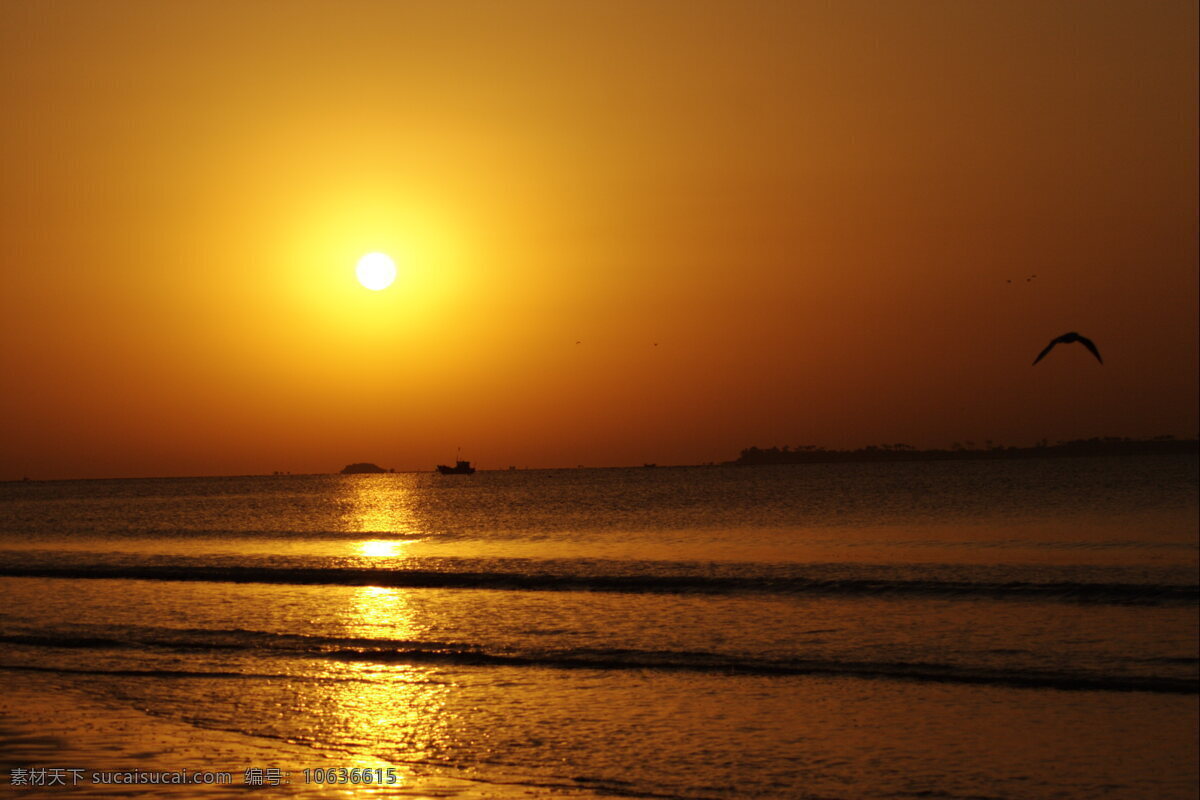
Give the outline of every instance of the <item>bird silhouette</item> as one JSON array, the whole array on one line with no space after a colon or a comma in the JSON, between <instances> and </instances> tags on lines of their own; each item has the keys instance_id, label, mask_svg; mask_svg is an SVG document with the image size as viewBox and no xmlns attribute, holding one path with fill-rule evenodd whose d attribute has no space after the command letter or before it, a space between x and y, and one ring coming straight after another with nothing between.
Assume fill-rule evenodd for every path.
<instances>
[{"instance_id":1,"label":"bird silhouette","mask_svg":"<svg viewBox=\"0 0 1200 800\"><path fill-rule=\"evenodd\" d=\"M1035 365L1051 351L1057 343L1071 343L1078 342L1084 345L1097 359L1103 365L1103 360L1095 344L1089 339L1075 332L1068 332L1052 340L1041 352L1034 361L1032 365Z\"/></svg>"}]
</instances>

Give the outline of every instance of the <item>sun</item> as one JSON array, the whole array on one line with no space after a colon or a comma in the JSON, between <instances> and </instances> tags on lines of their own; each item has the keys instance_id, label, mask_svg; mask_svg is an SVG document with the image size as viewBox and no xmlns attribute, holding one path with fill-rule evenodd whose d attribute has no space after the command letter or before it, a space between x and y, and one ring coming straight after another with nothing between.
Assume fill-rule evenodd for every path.
<instances>
[{"instance_id":1,"label":"sun","mask_svg":"<svg viewBox=\"0 0 1200 800\"><path fill-rule=\"evenodd\" d=\"M359 281L365 288L375 291L383 290L392 284L397 274L397 269L393 260L386 253L372 252L361 257L357 263L356 274Z\"/></svg>"}]
</instances>

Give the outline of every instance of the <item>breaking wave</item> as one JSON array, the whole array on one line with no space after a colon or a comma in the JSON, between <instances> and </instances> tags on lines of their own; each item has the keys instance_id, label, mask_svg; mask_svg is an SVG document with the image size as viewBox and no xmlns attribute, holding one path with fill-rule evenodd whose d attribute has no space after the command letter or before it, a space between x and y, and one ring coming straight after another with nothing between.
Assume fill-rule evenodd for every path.
<instances>
[{"instance_id":1,"label":"breaking wave","mask_svg":"<svg viewBox=\"0 0 1200 800\"><path fill-rule=\"evenodd\" d=\"M944 598L1017 599L1107 604L1186 605L1200 601L1200 585L1150 583L1055 581L1050 582L848 578L765 575L702 575L682 574L654 575L614 572L576 574L493 571L450 571L419 569L366 569L356 568L165 565L73 565L67 566L2 564L0 576L75 579L120 579L310 585L571 592L612 592L646 594L777 594L781 595L928 596Z\"/></svg>"},{"instance_id":2,"label":"breaking wave","mask_svg":"<svg viewBox=\"0 0 1200 800\"><path fill-rule=\"evenodd\" d=\"M471 643L314 636L242 630L133 629L105 638L50 633L32 634L13 632L0 634L0 643L50 648L89 649L130 649L185 652L238 650L258 660L268 657L382 664L412 664L454 666L608 670L684 671L736 675L849 677L1047 689L1106 691L1142 691L1178 694L1200 693L1200 682L1193 678L1147 675L1108 674L1095 671L1058 671L931 662L847 660L791 657L781 658L698 651L572 648L498 650ZM78 668L0 664L0 669L9 669L165 678L301 677L286 671L270 673L188 670Z\"/></svg>"}]
</instances>

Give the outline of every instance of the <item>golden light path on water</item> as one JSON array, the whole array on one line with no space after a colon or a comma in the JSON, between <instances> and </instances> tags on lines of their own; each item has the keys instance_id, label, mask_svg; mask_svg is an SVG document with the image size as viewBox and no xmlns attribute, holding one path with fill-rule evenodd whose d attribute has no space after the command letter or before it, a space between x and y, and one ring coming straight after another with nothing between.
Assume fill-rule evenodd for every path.
<instances>
[{"instance_id":1,"label":"golden light path on water","mask_svg":"<svg viewBox=\"0 0 1200 800\"><path fill-rule=\"evenodd\" d=\"M357 542L356 547L361 555L374 558L388 558L403 557L404 551L412 545L412 541L382 540L368 540Z\"/></svg>"},{"instance_id":2,"label":"golden light path on water","mask_svg":"<svg viewBox=\"0 0 1200 800\"><path fill-rule=\"evenodd\" d=\"M348 478L345 485L343 524L348 533L371 533L412 536L424 533L412 490L391 475L360 475ZM370 555L390 555L390 553L363 553Z\"/></svg>"},{"instance_id":3,"label":"golden light path on water","mask_svg":"<svg viewBox=\"0 0 1200 800\"><path fill-rule=\"evenodd\" d=\"M410 590L381 586L351 587L340 615L344 637L365 650L360 660L351 654L342 661L334 674L342 680L327 683L321 702L322 723L330 737L351 756L338 762L348 768L373 769L396 767L398 783L373 787L345 787L349 790L387 793L410 784L409 766L449 743L457 726L446 700L455 687L434 669L402 663L388 663L391 653L403 650L407 641L420 641L428 626L422 623ZM388 536L411 536L422 531L409 491L401 482L382 476L354 476L344 485L344 525L348 535L347 554L363 561L362 567L397 568L407 559L406 551L420 539L383 537ZM372 539L352 534L374 535Z\"/></svg>"}]
</instances>

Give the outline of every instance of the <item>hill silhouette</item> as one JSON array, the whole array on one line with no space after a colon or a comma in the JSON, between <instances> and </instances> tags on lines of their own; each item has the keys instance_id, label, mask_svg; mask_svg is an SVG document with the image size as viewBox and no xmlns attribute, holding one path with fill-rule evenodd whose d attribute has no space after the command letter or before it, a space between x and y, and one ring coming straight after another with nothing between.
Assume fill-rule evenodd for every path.
<instances>
[{"instance_id":1,"label":"hill silhouette","mask_svg":"<svg viewBox=\"0 0 1200 800\"><path fill-rule=\"evenodd\" d=\"M348 465L341 470L341 474L369 474L386 473L390 471L375 464L367 462L361 462Z\"/></svg>"}]
</instances>

